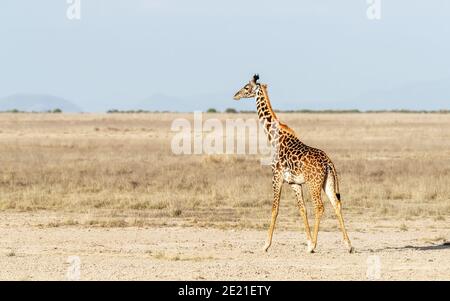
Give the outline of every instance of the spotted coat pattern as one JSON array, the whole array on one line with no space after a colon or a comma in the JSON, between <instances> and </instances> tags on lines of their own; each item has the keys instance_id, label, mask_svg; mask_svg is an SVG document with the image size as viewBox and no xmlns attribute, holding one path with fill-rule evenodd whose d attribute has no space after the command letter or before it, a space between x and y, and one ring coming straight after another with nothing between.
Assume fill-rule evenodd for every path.
<instances>
[{"instance_id":1,"label":"spotted coat pattern","mask_svg":"<svg viewBox=\"0 0 450 301\"><path fill-rule=\"evenodd\" d=\"M320 221L324 211L324 207L321 195L323 189L335 210L343 236L344 241L349 251L353 250L345 228L341 210L341 203L338 184L337 173L334 165L324 151L304 144L292 129L279 121L271 106L267 91L267 85L256 83L259 77L255 76L251 81L235 94L235 99L255 97L258 117L264 128L272 148L272 166L273 175L272 179L273 197L272 214L267 241L264 247L265 252L271 246L273 233L278 212L281 192L283 183L288 183L295 192L299 211L304 223L307 241L307 252L313 252L317 244L317 238ZM307 213L303 197L302 185L306 185L309 190L315 210L315 219L313 235L311 236Z\"/></svg>"}]
</instances>

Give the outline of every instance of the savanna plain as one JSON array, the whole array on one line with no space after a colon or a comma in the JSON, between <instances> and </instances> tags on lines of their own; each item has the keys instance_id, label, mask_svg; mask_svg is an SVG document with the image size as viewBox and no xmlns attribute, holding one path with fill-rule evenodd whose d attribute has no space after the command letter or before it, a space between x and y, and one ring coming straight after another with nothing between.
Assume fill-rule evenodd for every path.
<instances>
[{"instance_id":1,"label":"savanna plain","mask_svg":"<svg viewBox=\"0 0 450 301\"><path fill-rule=\"evenodd\" d=\"M171 142L176 133L170 129L174 119L183 118L193 124L193 114L182 113L102 114L51 114L1 113L0 121L0 280L66 280L71 267L70 255L79 257L80 280L305 280L338 279L363 280L369 278L388 280L450 280L450 114L428 113L280 113L278 118L295 130L304 143L323 149L335 163L339 176L344 218L350 238L356 250L354 254L347 253L332 207L324 195L325 212L320 229L316 253L308 254L303 226L293 193L287 184L283 187L280 209L272 246L267 253L261 250L266 238L272 199L270 166L262 165L259 154L205 154L179 155L172 153ZM224 125L226 119L256 119L256 113L234 114L208 113L202 119L218 118ZM313 209L305 187L309 219L313 223Z\"/></svg>"}]
</instances>

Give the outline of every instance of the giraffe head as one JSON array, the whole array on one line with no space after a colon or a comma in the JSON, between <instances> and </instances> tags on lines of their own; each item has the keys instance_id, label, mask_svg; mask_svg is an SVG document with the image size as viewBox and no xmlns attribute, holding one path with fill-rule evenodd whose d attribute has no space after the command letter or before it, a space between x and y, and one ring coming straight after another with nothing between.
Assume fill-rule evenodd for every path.
<instances>
[{"instance_id":1,"label":"giraffe head","mask_svg":"<svg viewBox=\"0 0 450 301\"><path fill-rule=\"evenodd\" d=\"M258 87L259 87L259 83L257 83L259 76L258 74L255 74L249 82L235 94L233 98L236 100L238 100L242 98L252 98L256 96Z\"/></svg>"}]
</instances>

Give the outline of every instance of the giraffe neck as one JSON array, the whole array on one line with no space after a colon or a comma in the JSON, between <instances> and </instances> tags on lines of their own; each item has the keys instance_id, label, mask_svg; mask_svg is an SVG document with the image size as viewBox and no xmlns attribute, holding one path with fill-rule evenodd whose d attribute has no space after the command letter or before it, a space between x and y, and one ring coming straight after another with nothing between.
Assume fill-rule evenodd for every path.
<instances>
[{"instance_id":1,"label":"giraffe neck","mask_svg":"<svg viewBox=\"0 0 450 301\"><path fill-rule=\"evenodd\" d=\"M259 119L263 126L268 136L269 141L273 145L275 142L275 136L279 128L279 121L276 115L271 106L269 98L267 93L266 86L262 84L259 84L259 88L256 97L256 101L257 111Z\"/></svg>"}]
</instances>

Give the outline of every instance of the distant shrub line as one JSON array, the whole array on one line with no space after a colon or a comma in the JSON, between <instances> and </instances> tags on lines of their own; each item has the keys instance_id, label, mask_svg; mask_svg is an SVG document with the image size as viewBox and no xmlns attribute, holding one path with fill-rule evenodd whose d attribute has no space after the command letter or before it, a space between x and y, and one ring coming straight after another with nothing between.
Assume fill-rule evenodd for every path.
<instances>
[{"instance_id":1,"label":"distant shrub line","mask_svg":"<svg viewBox=\"0 0 450 301\"><path fill-rule=\"evenodd\" d=\"M297 110L273 110L277 113L328 113L332 114L339 113L433 113L446 114L450 113L450 110L409 110L405 109L391 110L366 110L350 109L338 110L328 109L320 110L302 109ZM226 113L256 113L256 110L242 110L238 111L234 109L230 108L223 111ZM220 113L220 111L213 109L208 109L206 113Z\"/></svg>"},{"instance_id":2,"label":"distant shrub line","mask_svg":"<svg viewBox=\"0 0 450 301\"><path fill-rule=\"evenodd\" d=\"M62 109L56 108L52 110L40 111L26 111L15 109L0 111L0 113L63 113Z\"/></svg>"},{"instance_id":3,"label":"distant shrub line","mask_svg":"<svg viewBox=\"0 0 450 301\"><path fill-rule=\"evenodd\" d=\"M404 109L394 110L362 110L354 109L336 110L328 109L320 110L302 109L297 110L275 110L275 112L280 113L327 113L331 114L354 113L433 113L446 114L450 113L450 110L408 110ZM218 110L214 108L210 108L206 110L206 113L227 113L231 114L248 113L256 113L256 110L237 110L233 108L228 108L223 111ZM162 111L140 110L121 110L114 109L106 111L109 113L177 113L173 111Z\"/></svg>"},{"instance_id":4,"label":"distant shrub line","mask_svg":"<svg viewBox=\"0 0 450 301\"><path fill-rule=\"evenodd\" d=\"M350 109L338 110L328 109L320 110L302 109L297 110L274 110L275 112L280 113L327 113L331 114L354 113L410 113L439 114L446 114L450 113L450 110L445 109L439 110L409 110L405 109L387 110L366 110ZM118 113L122 114L151 113L177 113L176 111L172 111L166 110L162 111L156 110L125 110L111 109L105 113L111 114ZM223 112L214 108L209 108L205 113L227 113L231 114L248 113L256 113L256 110L237 110L233 108L226 108ZM56 108L57 109L42 111L26 111L15 109L0 111L0 113L63 113L62 109Z\"/></svg>"},{"instance_id":5,"label":"distant shrub line","mask_svg":"<svg viewBox=\"0 0 450 301\"><path fill-rule=\"evenodd\" d=\"M131 114L140 113L176 113L176 111L172 111L166 110L162 111L156 110L141 110L143 109L135 110L123 110L111 109L106 112L106 113L110 114L121 113Z\"/></svg>"},{"instance_id":6,"label":"distant shrub line","mask_svg":"<svg viewBox=\"0 0 450 301\"><path fill-rule=\"evenodd\" d=\"M301 110L275 110L276 112L287 113L450 113L450 110L412 110L404 109L384 110L360 110L356 109L340 110L324 109L326 110L317 110L303 109Z\"/></svg>"}]
</instances>

